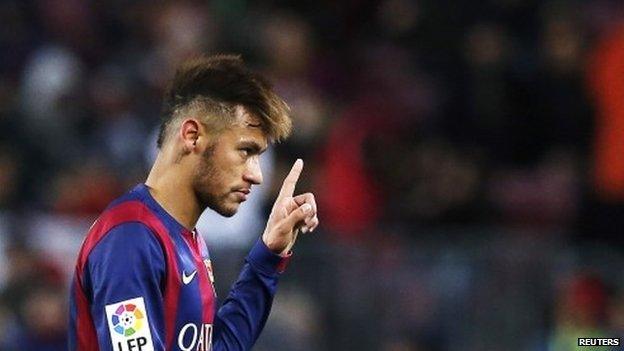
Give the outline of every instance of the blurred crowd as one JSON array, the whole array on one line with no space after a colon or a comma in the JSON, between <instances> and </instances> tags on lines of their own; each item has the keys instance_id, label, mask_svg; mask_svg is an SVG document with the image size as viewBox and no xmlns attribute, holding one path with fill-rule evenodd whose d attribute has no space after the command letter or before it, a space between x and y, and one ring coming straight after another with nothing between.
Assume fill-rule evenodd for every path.
<instances>
[{"instance_id":1,"label":"blurred crowd","mask_svg":"<svg viewBox=\"0 0 624 351\"><path fill-rule=\"evenodd\" d=\"M315 191L319 204L322 227L317 237L302 239L298 262L287 276L259 350L576 350L576 337L624 336L624 114L624 5L615 0L433 0L257 1L235 0L195 1L159 1L3 0L0 9L0 203L0 350L64 350L68 286L77 250L91 222L110 201L144 179L153 160L162 94L178 62L201 53L239 52L248 64L266 75L293 109L294 135L264 155L265 183L243 209L240 218L225 220L208 211L197 225L216 254L217 283L223 297L248 246L260 232L280 179L297 156L306 160L300 191Z\"/></svg>"}]
</instances>

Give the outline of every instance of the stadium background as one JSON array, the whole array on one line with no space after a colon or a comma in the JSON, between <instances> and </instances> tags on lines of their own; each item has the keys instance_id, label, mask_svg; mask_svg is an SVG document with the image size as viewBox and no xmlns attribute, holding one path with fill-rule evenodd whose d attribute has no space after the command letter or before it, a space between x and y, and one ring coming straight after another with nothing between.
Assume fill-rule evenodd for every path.
<instances>
[{"instance_id":1,"label":"stadium background","mask_svg":"<svg viewBox=\"0 0 624 351\"><path fill-rule=\"evenodd\" d=\"M211 248L220 298L224 297L250 244L259 233L278 184L295 157L303 157L306 165L299 190L314 190L320 203L321 228L314 235L300 238L292 266L283 279L270 321L255 350L573 350L578 336L624 336L624 77L624 8L620 1L455 0L301 1L159 1L3 0L0 7L0 350L63 350L65 341L68 279L79 246L89 225L110 200L144 179L154 153L154 136L163 88L177 62L195 53L240 52L249 64L267 74L292 107L296 127L293 137L264 156L267 182L244 207L240 217L228 221L206 213L199 225Z\"/></svg>"}]
</instances>

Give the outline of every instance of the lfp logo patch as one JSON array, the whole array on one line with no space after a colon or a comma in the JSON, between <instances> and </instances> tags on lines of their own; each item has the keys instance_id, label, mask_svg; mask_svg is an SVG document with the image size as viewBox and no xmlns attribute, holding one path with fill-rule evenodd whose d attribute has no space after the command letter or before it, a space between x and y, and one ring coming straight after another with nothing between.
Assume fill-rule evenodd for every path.
<instances>
[{"instance_id":1,"label":"lfp logo patch","mask_svg":"<svg viewBox=\"0 0 624 351\"><path fill-rule=\"evenodd\" d=\"M109 328L113 350L118 351L154 351L148 317L143 298L139 297L108 305L105 307Z\"/></svg>"},{"instance_id":2,"label":"lfp logo patch","mask_svg":"<svg viewBox=\"0 0 624 351\"><path fill-rule=\"evenodd\" d=\"M126 336L131 336L141 329L143 325L144 313L133 304L127 303L129 304L120 304L112 317L111 321L114 326L114 329L118 334Z\"/></svg>"}]
</instances>

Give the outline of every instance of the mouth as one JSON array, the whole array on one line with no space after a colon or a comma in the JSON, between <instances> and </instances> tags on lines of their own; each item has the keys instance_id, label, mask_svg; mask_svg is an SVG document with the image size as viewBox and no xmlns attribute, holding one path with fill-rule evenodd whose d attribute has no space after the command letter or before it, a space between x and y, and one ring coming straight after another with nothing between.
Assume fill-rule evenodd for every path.
<instances>
[{"instance_id":1,"label":"mouth","mask_svg":"<svg viewBox=\"0 0 624 351\"><path fill-rule=\"evenodd\" d=\"M250 189L248 188L241 188L243 189L238 189L234 191L234 193L239 199L242 202L246 201L248 196L250 193Z\"/></svg>"}]
</instances>

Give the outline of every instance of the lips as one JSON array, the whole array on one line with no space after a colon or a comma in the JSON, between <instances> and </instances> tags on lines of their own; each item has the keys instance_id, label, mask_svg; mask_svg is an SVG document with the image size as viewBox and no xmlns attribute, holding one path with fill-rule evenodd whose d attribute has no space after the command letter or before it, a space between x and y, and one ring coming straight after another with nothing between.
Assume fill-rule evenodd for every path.
<instances>
[{"instance_id":1,"label":"lips","mask_svg":"<svg viewBox=\"0 0 624 351\"><path fill-rule=\"evenodd\" d=\"M238 189L233 192L238 196L241 201L246 201L248 196L250 193L250 189L248 188L241 188L243 189Z\"/></svg>"}]
</instances>

